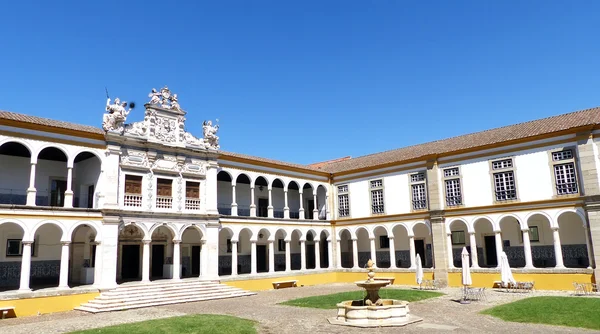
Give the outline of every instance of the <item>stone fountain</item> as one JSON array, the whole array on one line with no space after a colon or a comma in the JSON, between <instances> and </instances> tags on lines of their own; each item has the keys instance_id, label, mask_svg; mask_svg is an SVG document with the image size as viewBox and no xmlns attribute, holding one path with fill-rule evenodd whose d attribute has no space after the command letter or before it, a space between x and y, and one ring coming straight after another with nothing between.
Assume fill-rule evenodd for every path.
<instances>
[{"instance_id":1,"label":"stone fountain","mask_svg":"<svg viewBox=\"0 0 600 334\"><path fill-rule=\"evenodd\" d=\"M404 326L415 322L422 321L422 318L409 314L408 302L399 300L389 299L381 299L379 295L379 290L391 283L387 280L375 280L375 275L373 266L374 262L370 259L367 263L368 277L366 281L358 281L354 283L366 290L367 296L362 300L356 300L344 301L337 304L338 312L336 317L327 319L331 324L344 325L358 327L373 327Z\"/></svg>"}]
</instances>

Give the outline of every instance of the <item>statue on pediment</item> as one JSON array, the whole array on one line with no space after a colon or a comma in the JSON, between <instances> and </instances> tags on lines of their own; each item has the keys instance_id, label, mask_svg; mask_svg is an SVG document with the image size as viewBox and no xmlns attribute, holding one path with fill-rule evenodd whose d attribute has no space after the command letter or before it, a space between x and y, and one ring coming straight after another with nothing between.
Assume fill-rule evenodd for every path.
<instances>
[{"instance_id":1,"label":"statue on pediment","mask_svg":"<svg viewBox=\"0 0 600 334\"><path fill-rule=\"evenodd\" d=\"M129 109L126 109L127 105L127 102L121 102L119 98L115 98L113 105L110 103L111 99L107 97L106 110L108 112L103 115L103 129L106 131L111 131L122 132L124 128L125 121L133 106L131 104Z\"/></svg>"},{"instance_id":2,"label":"statue on pediment","mask_svg":"<svg viewBox=\"0 0 600 334\"><path fill-rule=\"evenodd\" d=\"M213 126L211 120L208 120L203 122L203 131L204 141L205 145L209 148L215 149L219 149L220 148L219 143L219 138L216 134L219 128L219 125L217 124Z\"/></svg>"},{"instance_id":3,"label":"statue on pediment","mask_svg":"<svg viewBox=\"0 0 600 334\"><path fill-rule=\"evenodd\" d=\"M178 97L177 94L172 94L168 87L166 86L157 91L154 87L151 92L148 96L152 99L147 103L160 106L161 108L178 111L182 111L178 101Z\"/></svg>"}]
</instances>

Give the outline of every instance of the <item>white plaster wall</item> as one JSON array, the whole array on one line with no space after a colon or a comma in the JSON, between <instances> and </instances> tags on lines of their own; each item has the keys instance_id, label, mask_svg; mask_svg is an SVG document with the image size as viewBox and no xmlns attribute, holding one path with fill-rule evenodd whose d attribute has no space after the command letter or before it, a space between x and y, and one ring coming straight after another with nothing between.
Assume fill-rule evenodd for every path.
<instances>
[{"instance_id":1,"label":"white plaster wall","mask_svg":"<svg viewBox=\"0 0 600 334\"><path fill-rule=\"evenodd\" d=\"M551 199L553 195L553 185L547 150L517 155L514 160L516 168L517 180L517 190L520 201L533 201Z\"/></svg>"},{"instance_id":2,"label":"white plaster wall","mask_svg":"<svg viewBox=\"0 0 600 334\"><path fill-rule=\"evenodd\" d=\"M21 261L21 257L12 257L14 256L6 257L7 245L7 239L23 239L23 233L22 229L18 226L14 224L2 224L0 227L0 239L2 243L0 245L0 260L8 262L11 261Z\"/></svg>"},{"instance_id":3,"label":"white plaster wall","mask_svg":"<svg viewBox=\"0 0 600 334\"><path fill-rule=\"evenodd\" d=\"M368 233L365 229L361 228L359 228L356 232L357 237L358 241L357 240L358 247L358 251L361 252L366 252L370 251L370 240L368 234Z\"/></svg>"},{"instance_id":4,"label":"white plaster wall","mask_svg":"<svg viewBox=\"0 0 600 334\"><path fill-rule=\"evenodd\" d=\"M99 159L94 157L80 162L74 165L74 180L73 185L74 197L79 199L79 207L87 207L88 187L93 184L95 194L98 190L98 183L101 167ZM95 206L95 198L94 200L94 208Z\"/></svg>"},{"instance_id":5,"label":"white plaster wall","mask_svg":"<svg viewBox=\"0 0 600 334\"><path fill-rule=\"evenodd\" d=\"M384 197L386 214L396 214L409 213L411 210L411 201L409 183L409 174L400 174L398 175L388 176L384 178ZM367 187L369 186L367 182Z\"/></svg>"},{"instance_id":6,"label":"white plaster wall","mask_svg":"<svg viewBox=\"0 0 600 334\"><path fill-rule=\"evenodd\" d=\"M493 192L489 170L489 165L487 160L461 164L460 167L460 171L462 175L462 190L463 200L466 207L484 206L493 204ZM445 185L439 188L445 193ZM445 200L443 202L445 206Z\"/></svg>"},{"instance_id":7,"label":"white plaster wall","mask_svg":"<svg viewBox=\"0 0 600 334\"><path fill-rule=\"evenodd\" d=\"M558 220L559 231L561 244L586 244L585 230L583 224L580 217L574 214L563 214Z\"/></svg>"},{"instance_id":8,"label":"white plaster wall","mask_svg":"<svg viewBox=\"0 0 600 334\"><path fill-rule=\"evenodd\" d=\"M410 249L409 245L409 241L408 234L406 229L400 225L393 228L392 232L394 236L394 240L395 250L397 251L404 250L408 250Z\"/></svg>"},{"instance_id":9,"label":"white plaster wall","mask_svg":"<svg viewBox=\"0 0 600 334\"><path fill-rule=\"evenodd\" d=\"M370 205L370 194L368 190L368 185L366 181L360 182L351 182L347 183L349 190L350 216L351 218L355 218L364 217L370 216L371 209Z\"/></svg>"},{"instance_id":10,"label":"white plaster wall","mask_svg":"<svg viewBox=\"0 0 600 334\"><path fill-rule=\"evenodd\" d=\"M0 193L13 193L25 195L29 185L30 165L30 158L17 157L4 155L0 155Z\"/></svg>"}]
</instances>

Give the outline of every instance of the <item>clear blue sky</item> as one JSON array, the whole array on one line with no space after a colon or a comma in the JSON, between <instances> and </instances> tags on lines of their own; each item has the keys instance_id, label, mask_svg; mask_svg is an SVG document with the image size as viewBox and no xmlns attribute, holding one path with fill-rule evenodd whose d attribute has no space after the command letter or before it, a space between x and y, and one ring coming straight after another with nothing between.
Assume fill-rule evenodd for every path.
<instances>
[{"instance_id":1,"label":"clear blue sky","mask_svg":"<svg viewBox=\"0 0 600 334\"><path fill-rule=\"evenodd\" d=\"M2 3L0 70L0 109L86 124L101 127L106 85L111 96L138 103L128 121L141 121L149 90L167 85L179 96L180 104L187 112L187 129L200 136L202 120L220 119L221 149L300 163L309 163L348 155L357 156L600 105L600 46L599 1L405 1L399 0L333 1L24 1Z\"/></svg>"}]
</instances>

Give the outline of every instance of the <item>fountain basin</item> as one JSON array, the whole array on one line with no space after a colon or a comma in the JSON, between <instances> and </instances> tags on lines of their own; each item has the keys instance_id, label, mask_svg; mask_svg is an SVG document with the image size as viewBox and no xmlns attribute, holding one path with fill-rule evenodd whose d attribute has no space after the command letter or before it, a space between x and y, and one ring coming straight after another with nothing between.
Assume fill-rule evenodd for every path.
<instances>
[{"instance_id":1,"label":"fountain basin","mask_svg":"<svg viewBox=\"0 0 600 334\"><path fill-rule=\"evenodd\" d=\"M360 327L404 326L415 322L422 321L422 318L416 317L410 314L407 301L388 299L381 299L382 305L377 306L373 305L369 306L364 305L364 301L360 300L352 301L344 301L337 304L338 312L337 317L328 319L331 324L345 325Z\"/></svg>"}]
</instances>

